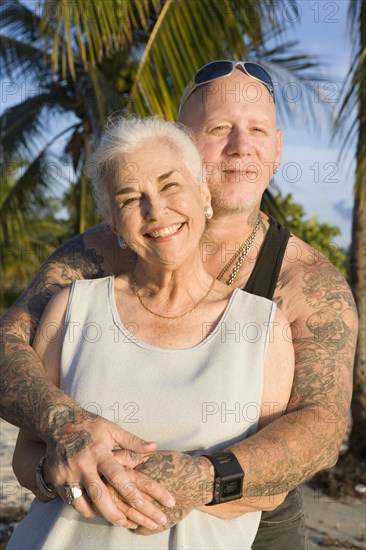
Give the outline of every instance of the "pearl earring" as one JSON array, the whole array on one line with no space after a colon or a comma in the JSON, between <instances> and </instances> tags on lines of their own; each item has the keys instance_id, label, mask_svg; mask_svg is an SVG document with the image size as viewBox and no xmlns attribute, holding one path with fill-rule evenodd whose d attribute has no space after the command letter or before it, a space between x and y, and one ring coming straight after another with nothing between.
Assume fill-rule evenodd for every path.
<instances>
[{"instance_id":1,"label":"pearl earring","mask_svg":"<svg viewBox=\"0 0 366 550\"><path fill-rule=\"evenodd\" d=\"M208 205L204 207L204 212L207 220L210 220L213 216L213 210L211 206L212 205Z\"/></svg>"},{"instance_id":2,"label":"pearl earring","mask_svg":"<svg viewBox=\"0 0 366 550\"><path fill-rule=\"evenodd\" d=\"M128 247L128 246L124 240L122 236L118 235L118 245L119 245L121 249L127 249Z\"/></svg>"}]
</instances>

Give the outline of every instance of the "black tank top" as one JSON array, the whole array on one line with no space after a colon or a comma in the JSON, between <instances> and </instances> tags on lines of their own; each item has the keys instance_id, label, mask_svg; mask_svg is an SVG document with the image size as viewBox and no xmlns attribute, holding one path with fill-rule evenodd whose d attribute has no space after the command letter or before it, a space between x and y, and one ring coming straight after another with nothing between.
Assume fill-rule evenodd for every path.
<instances>
[{"instance_id":1,"label":"black tank top","mask_svg":"<svg viewBox=\"0 0 366 550\"><path fill-rule=\"evenodd\" d=\"M256 295L268 298L272 300L276 286L286 248L290 235L290 231L273 217L269 216L269 227L259 255L253 270L243 290Z\"/></svg>"}]
</instances>

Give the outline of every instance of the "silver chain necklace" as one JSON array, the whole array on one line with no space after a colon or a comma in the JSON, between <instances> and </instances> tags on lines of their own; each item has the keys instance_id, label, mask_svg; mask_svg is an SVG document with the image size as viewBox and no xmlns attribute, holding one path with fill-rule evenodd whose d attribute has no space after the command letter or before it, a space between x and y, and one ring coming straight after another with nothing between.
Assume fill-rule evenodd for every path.
<instances>
[{"instance_id":1,"label":"silver chain necklace","mask_svg":"<svg viewBox=\"0 0 366 550\"><path fill-rule=\"evenodd\" d=\"M216 278L220 281L224 275L229 269L236 259L236 264L226 284L229 286L231 286L236 278L238 273L244 262L252 246L257 235L259 229L260 219L258 218L255 226L253 231L246 241L242 244Z\"/></svg>"}]
</instances>

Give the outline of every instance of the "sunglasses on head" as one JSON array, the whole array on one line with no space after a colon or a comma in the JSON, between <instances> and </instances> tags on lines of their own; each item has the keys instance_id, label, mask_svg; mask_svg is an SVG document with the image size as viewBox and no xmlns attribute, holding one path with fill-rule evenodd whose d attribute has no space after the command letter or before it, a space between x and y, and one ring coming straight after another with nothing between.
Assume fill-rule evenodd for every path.
<instances>
[{"instance_id":1,"label":"sunglasses on head","mask_svg":"<svg viewBox=\"0 0 366 550\"><path fill-rule=\"evenodd\" d=\"M197 87L214 81L218 79L227 77L231 75L236 67L238 67L246 74L250 77L260 82L266 86L274 101L275 100L273 83L269 74L263 67L256 63L247 61L242 61L218 60L209 63L200 68L188 84L183 92L179 108L179 115L184 104Z\"/></svg>"}]
</instances>

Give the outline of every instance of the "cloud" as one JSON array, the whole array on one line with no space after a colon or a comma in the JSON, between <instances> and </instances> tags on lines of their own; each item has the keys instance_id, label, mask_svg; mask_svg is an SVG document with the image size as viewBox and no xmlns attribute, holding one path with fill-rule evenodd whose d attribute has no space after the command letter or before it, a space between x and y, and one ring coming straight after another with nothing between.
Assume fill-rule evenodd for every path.
<instances>
[{"instance_id":1,"label":"cloud","mask_svg":"<svg viewBox=\"0 0 366 550\"><path fill-rule=\"evenodd\" d=\"M343 219L347 220L351 220L352 218L352 207L348 207L346 201L342 200L335 203L332 205L335 212L340 215Z\"/></svg>"}]
</instances>

